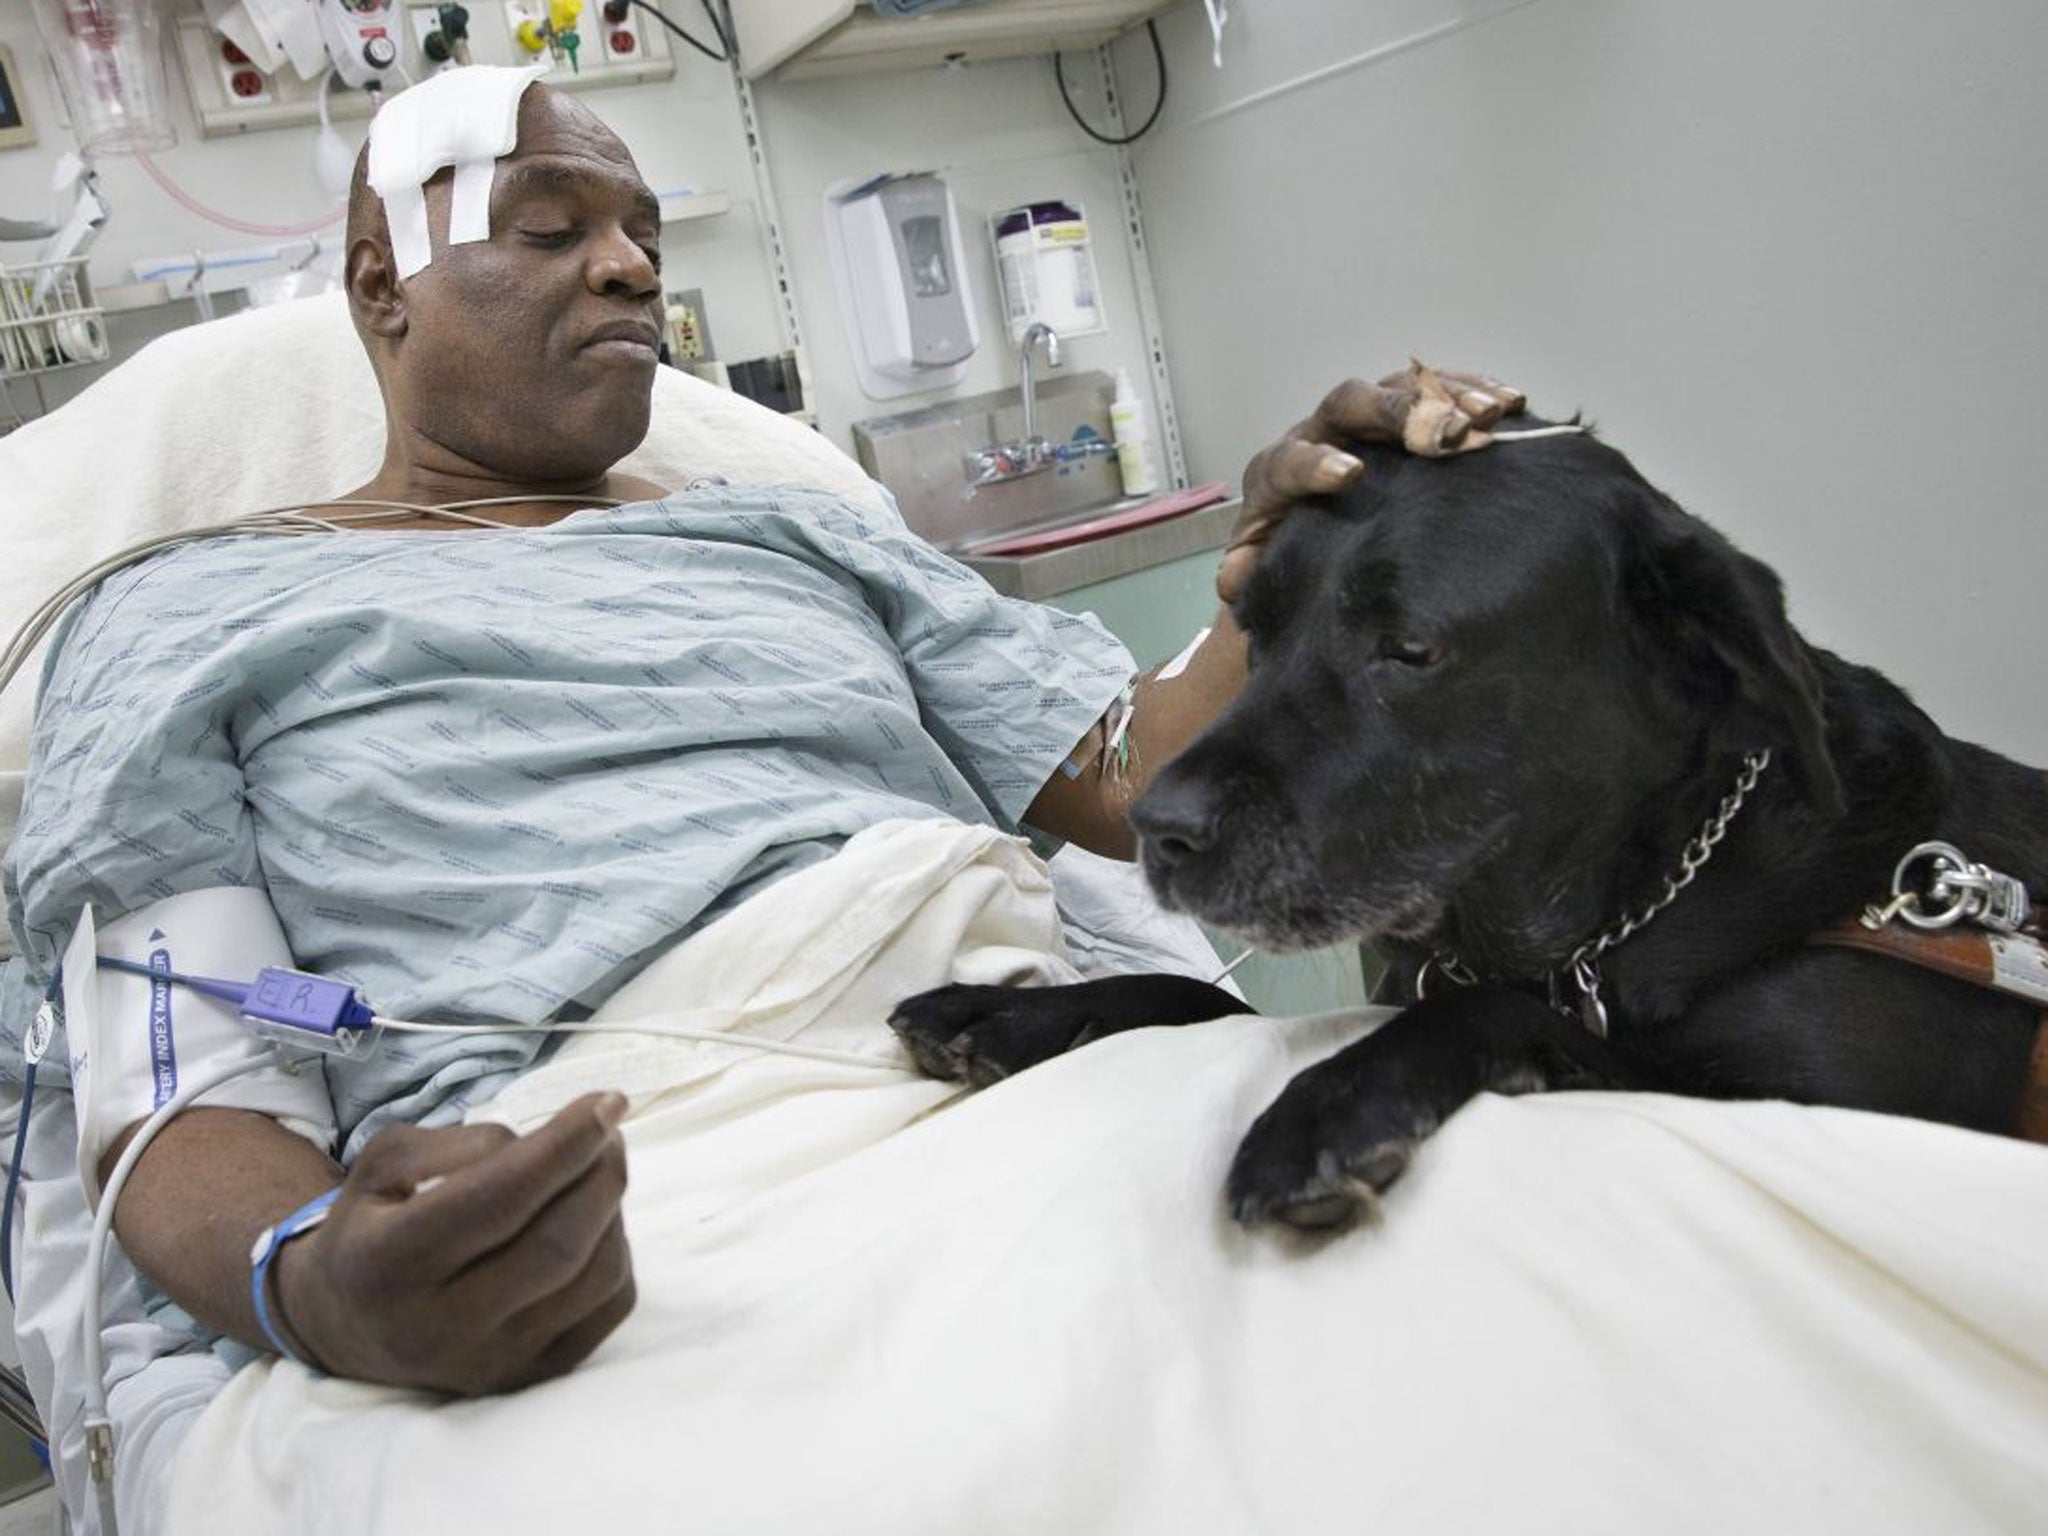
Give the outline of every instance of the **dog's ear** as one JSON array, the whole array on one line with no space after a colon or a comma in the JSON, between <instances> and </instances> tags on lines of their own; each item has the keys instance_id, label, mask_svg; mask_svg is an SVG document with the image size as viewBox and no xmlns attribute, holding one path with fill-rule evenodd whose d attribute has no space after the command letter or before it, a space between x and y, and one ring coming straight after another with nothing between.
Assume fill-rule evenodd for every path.
<instances>
[{"instance_id":1,"label":"dog's ear","mask_svg":"<svg viewBox=\"0 0 2048 1536\"><path fill-rule=\"evenodd\" d=\"M1658 652L1677 664L1677 681L1689 694L1718 711L1736 735L1730 746L1772 746L1808 803L1830 817L1843 813L1842 790L1827 746L1821 682L1809 652L1788 621L1780 580L1767 565L1736 550L1723 536L1661 497L1647 517L1629 520L1631 537L1623 562L1624 600Z\"/></svg>"}]
</instances>

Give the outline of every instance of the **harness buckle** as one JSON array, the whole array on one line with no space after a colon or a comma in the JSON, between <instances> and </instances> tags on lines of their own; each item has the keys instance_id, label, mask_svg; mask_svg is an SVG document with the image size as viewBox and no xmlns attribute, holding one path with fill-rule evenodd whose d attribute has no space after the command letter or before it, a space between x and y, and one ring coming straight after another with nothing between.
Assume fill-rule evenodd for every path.
<instances>
[{"instance_id":1,"label":"harness buckle","mask_svg":"<svg viewBox=\"0 0 2048 1536\"><path fill-rule=\"evenodd\" d=\"M2033 909L2025 885L2021 880L1971 860L1954 846L1937 840L1916 845L1895 867L1890 903L1865 914L1866 926L1879 927L1895 915L1921 930L1938 931L1965 921L1998 933L2015 934L2026 924ZM1923 861L1929 868L1924 892L1915 889L1909 878Z\"/></svg>"}]
</instances>

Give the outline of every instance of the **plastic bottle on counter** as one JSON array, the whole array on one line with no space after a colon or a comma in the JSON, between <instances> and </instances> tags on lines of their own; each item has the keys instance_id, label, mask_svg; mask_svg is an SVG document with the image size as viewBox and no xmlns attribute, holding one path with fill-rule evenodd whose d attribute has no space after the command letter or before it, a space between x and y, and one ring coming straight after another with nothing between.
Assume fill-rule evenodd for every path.
<instances>
[{"instance_id":1,"label":"plastic bottle on counter","mask_svg":"<svg viewBox=\"0 0 2048 1536\"><path fill-rule=\"evenodd\" d=\"M1110 413L1113 439L1117 448L1118 464L1126 496L1155 495L1161 488L1158 453L1151 433L1148 404L1134 389L1127 370L1120 367L1116 372L1116 385Z\"/></svg>"}]
</instances>

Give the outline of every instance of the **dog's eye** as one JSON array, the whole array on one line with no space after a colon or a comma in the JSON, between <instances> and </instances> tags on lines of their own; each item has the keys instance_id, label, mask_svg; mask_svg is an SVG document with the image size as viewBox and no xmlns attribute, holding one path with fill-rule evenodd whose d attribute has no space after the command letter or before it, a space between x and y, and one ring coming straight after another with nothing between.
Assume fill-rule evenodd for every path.
<instances>
[{"instance_id":1,"label":"dog's eye","mask_svg":"<svg viewBox=\"0 0 2048 1536\"><path fill-rule=\"evenodd\" d=\"M1380 659L1419 669L1436 666L1444 657L1439 648L1420 641L1396 635L1386 635L1381 638L1377 653Z\"/></svg>"}]
</instances>

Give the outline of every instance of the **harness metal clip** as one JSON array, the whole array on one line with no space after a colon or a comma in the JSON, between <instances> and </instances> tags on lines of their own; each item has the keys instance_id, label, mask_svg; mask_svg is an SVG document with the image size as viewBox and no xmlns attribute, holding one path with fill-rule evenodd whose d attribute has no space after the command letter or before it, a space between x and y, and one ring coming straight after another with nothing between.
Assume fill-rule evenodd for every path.
<instances>
[{"instance_id":1,"label":"harness metal clip","mask_svg":"<svg viewBox=\"0 0 2048 1536\"><path fill-rule=\"evenodd\" d=\"M1960 850L1945 842L1931 841L1915 846L1895 867L1891 902L1866 914L1866 926L1878 927L1895 915L1915 927L1930 931L1945 929L1964 921L2005 934L2017 933L2026 923L2033 909L2025 885L2019 879L1968 859ZM1913 890L1907 881L1917 865L1925 861L1930 867L1925 894Z\"/></svg>"}]
</instances>

